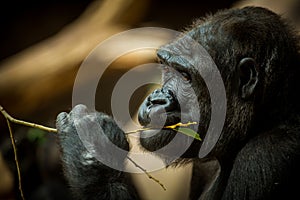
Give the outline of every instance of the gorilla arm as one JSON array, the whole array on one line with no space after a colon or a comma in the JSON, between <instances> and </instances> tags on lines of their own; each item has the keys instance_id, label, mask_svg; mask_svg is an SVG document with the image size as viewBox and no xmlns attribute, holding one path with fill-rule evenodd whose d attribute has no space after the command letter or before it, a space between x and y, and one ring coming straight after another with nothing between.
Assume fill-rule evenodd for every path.
<instances>
[{"instance_id":1,"label":"gorilla arm","mask_svg":"<svg viewBox=\"0 0 300 200\"><path fill-rule=\"evenodd\" d=\"M299 171L299 151L300 145L298 141L300 140L299 128L294 128L290 125L283 125L252 139L241 149L236 158L222 199L242 199L247 196L247 199L293 199L299 193L298 184L300 172Z\"/></svg>"}]
</instances>

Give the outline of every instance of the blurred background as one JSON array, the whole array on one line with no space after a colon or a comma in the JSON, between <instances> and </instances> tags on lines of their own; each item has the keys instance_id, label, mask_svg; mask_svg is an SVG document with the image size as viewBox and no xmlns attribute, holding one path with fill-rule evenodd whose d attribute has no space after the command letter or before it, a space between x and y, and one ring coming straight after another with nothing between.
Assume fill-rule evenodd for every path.
<instances>
[{"instance_id":1,"label":"blurred background","mask_svg":"<svg viewBox=\"0 0 300 200\"><path fill-rule=\"evenodd\" d=\"M49 0L41 1L32 0L24 1L13 0L1 5L0 20L0 103L10 114L19 119L55 127L55 120L58 113L64 111L70 111L72 102L72 89L78 68L84 59L97 44L114 34L133 28L151 26L168 28L180 31L189 25L195 19L215 12L220 9L250 5L254 5L266 7L292 21L299 30L300 0L247 0L243 1L229 0L212 0L206 1L176 0L97 0L53 1ZM72 199L67 189L67 185L63 177L59 160L59 152L54 134L46 133L36 129L13 125L14 133L17 145L24 193L27 199ZM176 169L161 170L153 173L169 190L163 191L159 186L142 174L134 175L134 180L139 192L144 199L188 199L188 192L192 164ZM122 57L112 64L101 79L101 84L96 95L96 106L99 111L111 114L110 99L112 90L117 80L127 71L135 66L155 60L155 52L136 52ZM0 120L0 199L20 199L17 176L12 146L9 137L9 133L4 119L1 115ZM130 106L130 113L133 115L146 94L150 92L149 85L136 91Z\"/></svg>"}]
</instances>

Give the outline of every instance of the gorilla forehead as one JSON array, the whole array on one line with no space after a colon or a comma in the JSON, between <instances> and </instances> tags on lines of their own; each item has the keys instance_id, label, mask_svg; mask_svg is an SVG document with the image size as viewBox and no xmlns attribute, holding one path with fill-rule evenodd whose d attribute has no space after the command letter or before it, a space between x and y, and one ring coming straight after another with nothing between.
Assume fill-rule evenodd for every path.
<instances>
[{"instance_id":1,"label":"gorilla forehead","mask_svg":"<svg viewBox=\"0 0 300 200\"><path fill-rule=\"evenodd\" d=\"M233 9L220 11L215 14L196 21L194 23L185 33L202 45L210 54L215 60L225 60L221 58L226 56L235 55L234 58L239 59L246 56L254 58L258 63L262 63L269 59L273 59L275 54L279 52L286 51L288 56L288 52L293 52L297 43L298 37L292 33L292 27L273 12L262 8L252 7L248 7L243 9ZM278 34L273 34L275 29ZM277 61L278 62L282 61L282 59Z\"/></svg>"}]
</instances>

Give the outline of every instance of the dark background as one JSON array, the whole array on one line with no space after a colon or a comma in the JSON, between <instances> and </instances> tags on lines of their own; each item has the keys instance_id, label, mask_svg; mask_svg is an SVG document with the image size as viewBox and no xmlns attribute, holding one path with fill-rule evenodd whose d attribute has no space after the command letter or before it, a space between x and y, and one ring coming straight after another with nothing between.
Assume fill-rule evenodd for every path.
<instances>
[{"instance_id":1,"label":"dark background","mask_svg":"<svg viewBox=\"0 0 300 200\"><path fill-rule=\"evenodd\" d=\"M0 60L12 55L38 42L59 32L63 27L77 18L92 1L85 0L65 1L67 0L57 1L46 0L44 1L39 1L33 0L21 1L12 0L1 4L0 21L1 26L0 37ZM208 13L212 13L221 8L229 8L235 0L229 0L225 1L219 0L202 1L184 0L152 0L148 11L143 21L146 22L155 22L161 26L175 29L179 29L188 24L195 18L202 16Z\"/></svg>"},{"instance_id":2,"label":"dark background","mask_svg":"<svg viewBox=\"0 0 300 200\"><path fill-rule=\"evenodd\" d=\"M42 1L37 1L33 0L21 1L11 0L1 4L0 21L1 28L0 35L0 71L1 69L1 63L28 48L50 37L54 36L78 18L93 1L83 0L65 1L67 0L55 1L46 0ZM62 175L55 135L24 127L14 125L13 127L15 136L17 141L19 159L22 176L23 190L27 199L47 199L51 200L68 199L72 199L69 195L65 181ZM196 18L202 17L208 14L213 13L220 9L230 8L237 1L233 0L212 0L206 1L184 0L150 0L147 8L141 20L140 20L130 28L145 26L154 26L163 27L180 30L187 26ZM17 108L13 108L19 99L10 93L2 95L0 89L0 102L8 111L13 110L12 115L25 120L28 120L54 127L57 113L71 108L71 97L72 87L69 91L53 99L49 102L42 104L34 110L24 112L22 108L25 104ZM14 182L13 187L9 190L0 194L0 200L9 199L20 199L16 169L14 161L14 156L9 137L9 133L5 121L0 114L0 155L4 156L2 161L0 158L0 176L4 176L1 173L9 173ZM107 75L106 81L115 78L120 77L123 71L113 71ZM7 166L8 170L1 170L1 165ZM107 88L111 89L112 85L107 82ZM107 107L107 103L103 103L102 107ZM102 100L109 103L109 100ZM60 77L61 80L66 77Z\"/></svg>"}]
</instances>

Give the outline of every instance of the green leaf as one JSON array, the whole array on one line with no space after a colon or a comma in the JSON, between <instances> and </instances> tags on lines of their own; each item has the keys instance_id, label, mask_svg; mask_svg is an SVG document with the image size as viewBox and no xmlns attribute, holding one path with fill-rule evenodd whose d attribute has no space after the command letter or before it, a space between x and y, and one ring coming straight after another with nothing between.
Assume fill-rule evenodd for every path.
<instances>
[{"instance_id":1,"label":"green leaf","mask_svg":"<svg viewBox=\"0 0 300 200\"><path fill-rule=\"evenodd\" d=\"M184 134L188 136L192 137L200 141L202 140L199 135L198 133L193 130L189 128L184 128L180 127L175 129L174 130Z\"/></svg>"},{"instance_id":2,"label":"green leaf","mask_svg":"<svg viewBox=\"0 0 300 200\"><path fill-rule=\"evenodd\" d=\"M31 128L28 130L27 139L31 142L38 142L36 143L41 144L45 142L46 140L46 132L42 130L33 128Z\"/></svg>"}]
</instances>

